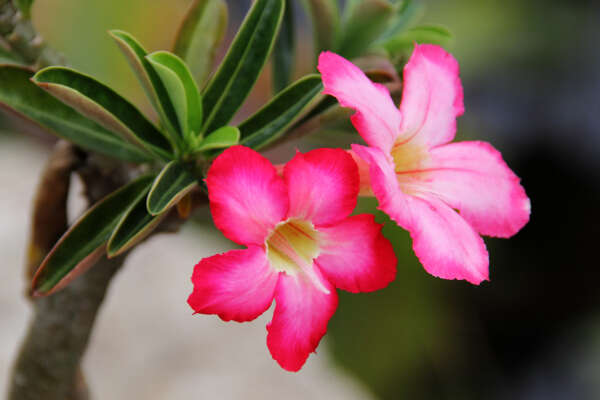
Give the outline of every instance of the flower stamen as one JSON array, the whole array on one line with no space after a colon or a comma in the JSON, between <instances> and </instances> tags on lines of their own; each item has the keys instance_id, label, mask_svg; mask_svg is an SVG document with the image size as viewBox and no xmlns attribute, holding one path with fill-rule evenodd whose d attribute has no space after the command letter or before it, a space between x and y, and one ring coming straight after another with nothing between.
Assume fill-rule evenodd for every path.
<instances>
[{"instance_id":1,"label":"flower stamen","mask_svg":"<svg viewBox=\"0 0 600 400\"><path fill-rule=\"evenodd\" d=\"M267 257L272 268L280 272L284 272L289 275L296 276L300 272L304 273L322 292L329 293L328 289L324 287L319 278L316 274L312 265L314 260L319 254L318 232L316 231L311 223L303 220L289 219L278 224L266 240Z\"/></svg>"}]
</instances>

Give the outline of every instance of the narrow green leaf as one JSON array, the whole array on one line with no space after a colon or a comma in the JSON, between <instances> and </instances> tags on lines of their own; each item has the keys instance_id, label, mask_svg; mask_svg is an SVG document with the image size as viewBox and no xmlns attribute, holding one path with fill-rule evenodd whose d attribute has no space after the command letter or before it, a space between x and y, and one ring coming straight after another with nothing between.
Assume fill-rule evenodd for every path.
<instances>
[{"instance_id":1,"label":"narrow green leaf","mask_svg":"<svg viewBox=\"0 0 600 400\"><path fill-rule=\"evenodd\" d=\"M336 47L336 52L345 57L350 58L356 57L362 54L385 30L394 15L395 9L394 5L386 0L354 0L347 4L344 21L343 28L341 29L339 41Z\"/></svg>"},{"instance_id":2,"label":"narrow green leaf","mask_svg":"<svg viewBox=\"0 0 600 400\"><path fill-rule=\"evenodd\" d=\"M182 130L181 134L187 144L193 144L201 130L203 114L202 109L202 100L197 86L189 70L183 61L178 57L173 54L163 51L159 51L146 56L161 79L178 116L179 125Z\"/></svg>"},{"instance_id":3,"label":"narrow green leaf","mask_svg":"<svg viewBox=\"0 0 600 400\"><path fill-rule=\"evenodd\" d=\"M227 126L220 128L206 136L203 142L197 147L196 152L230 147L238 143L240 139L240 131L237 127L231 126Z\"/></svg>"},{"instance_id":4,"label":"narrow green leaf","mask_svg":"<svg viewBox=\"0 0 600 400\"><path fill-rule=\"evenodd\" d=\"M316 55L325 50L333 50L338 32L340 20L340 13L338 4L338 0L303 0L303 4L312 21L313 29L314 50Z\"/></svg>"},{"instance_id":5,"label":"narrow green leaf","mask_svg":"<svg viewBox=\"0 0 600 400\"><path fill-rule=\"evenodd\" d=\"M32 79L34 83L77 111L108 129L123 135L126 140L141 146L164 159L172 159L170 143L154 125L132 104L110 88L91 77L72 69L61 67L48 67L38 72Z\"/></svg>"},{"instance_id":6,"label":"narrow green leaf","mask_svg":"<svg viewBox=\"0 0 600 400\"><path fill-rule=\"evenodd\" d=\"M111 30L109 32L123 52L150 100L160 116L162 122L171 134L171 139L180 146L182 145L179 135L181 131L176 113L172 103L170 101L169 96L161 80L150 63L145 57L147 53L146 51L133 36L126 32L118 30Z\"/></svg>"},{"instance_id":7,"label":"narrow green leaf","mask_svg":"<svg viewBox=\"0 0 600 400\"><path fill-rule=\"evenodd\" d=\"M155 229L168 213L164 213L156 216L149 214L146 204L146 196L141 196L138 201L129 208L118 223L108 241L106 249L109 258L119 255L133 247L150 234Z\"/></svg>"},{"instance_id":8,"label":"narrow green leaf","mask_svg":"<svg viewBox=\"0 0 600 400\"><path fill-rule=\"evenodd\" d=\"M286 0L284 16L280 31L273 52L273 85L274 93L277 93L287 87L291 81L294 64L295 38L295 32L294 9L292 0Z\"/></svg>"},{"instance_id":9,"label":"narrow green leaf","mask_svg":"<svg viewBox=\"0 0 600 400\"><path fill-rule=\"evenodd\" d=\"M122 216L131 205L144 197L152 180L153 176L143 176L133 181L102 199L79 218L61 238L46 257L38 269L33 279L32 288L34 295L47 295L63 287L75 277L89 267L91 261L95 261L104 248L106 242Z\"/></svg>"},{"instance_id":10,"label":"narrow green leaf","mask_svg":"<svg viewBox=\"0 0 600 400\"><path fill-rule=\"evenodd\" d=\"M415 25L422 16L424 12L424 6L422 1L418 0L403 0L398 6L395 14L384 33L380 37L377 42L378 43L384 42L396 35L407 30Z\"/></svg>"},{"instance_id":11,"label":"narrow green leaf","mask_svg":"<svg viewBox=\"0 0 600 400\"><path fill-rule=\"evenodd\" d=\"M183 59L189 67L197 82L202 86L211 72L217 49L223 39L227 26L228 15L227 6L224 0L194 0L189 8L176 36L172 51Z\"/></svg>"},{"instance_id":12,"label":"narrow green leaf","mask_svg":"<svg viewBox=\"0 0 600 400\"><path fill-rule=\"evenodd\" d=\"M196 177L181 163L177 161L172 161L166 165L154 181L147 198L146 206L150 214L157 215L162 213L173 205L198 184Z\"/></svg>"},{"instance_id":13,"label":"narrow green leaf","mask_svg":"<svg viewBox=\"0 0 600 400\"><path fill-rule=\"evenodd\" d=\"M71 108L56 99L30 81L34 73L30 70L15 66L0 66L0 104L22 116L35 122L49 132L72 142L84 148L127 161L138 162L150 161L152 157L142 150L126 142L122 138L83 116Z\"/></svg>"},{"instance_id":14,"label":"narrow green leaf","mask_svg":"<svg viewBox=\"0 0 600 400\"><path fill-rule=\"evenodd\" d=\"M26 19L30 19L31 15L31 8L33 4L34 0L14 0L14 2L17 7Z\"/></svg>"},{"instance_id":15,"label":"narrow green leaf","mask_svg":"<svg viewBox=\"0 0 600 400\"><path fill-rule=\"evenodd\" d=\"M302 118L297 121L295 125L303 124L309 120L327 112L335 106L340 106L336 98L330 95L326 95L319 99L315 106L311 108L309 112L302 116Z\"/></svg>"},{"instance_id":16,"label":"narrow green leaf","mask_svg":"<svg viewBox=\"0 0 600 400\"><path fill-rule=\"evenodd\" d=\"M313 74L305 77L297 81L284 90L255 114L239 125L242 139L241 144L255 149L259 149L282 135L285 129L298 117L308 104L312 102L322 90L322 85L320 75Z\"/></svg>"},{"instance_id":17,"label":"narrow green leaf","mask_svg":"<svg viewBox=\"0 0 600 400\"><path fill-rule=\"evenodd\" d=\"M203 98L203 108L207 116L204 123L203 132L211 132L227 124L242 104L256 81L272 49L283 14L284 4L283 0L257 0L252 7L233 41L231 46L221 65L208 85Z\"/></svg>"},{"instance_id":18,"label":"narrow green leaf","mask_svg":"<svg viewBox=\"0 0 600 400\"><path fill-rule=\"evenodd\" d=\"M384 47L390 54L407 53L411 51L415 42L420 44L427 43L441 45L446 45L451 41L452 37L451 33L446 28L439 26L420 26L408 30L393 37L384 43Z\"/></svg>"}]
</instances>

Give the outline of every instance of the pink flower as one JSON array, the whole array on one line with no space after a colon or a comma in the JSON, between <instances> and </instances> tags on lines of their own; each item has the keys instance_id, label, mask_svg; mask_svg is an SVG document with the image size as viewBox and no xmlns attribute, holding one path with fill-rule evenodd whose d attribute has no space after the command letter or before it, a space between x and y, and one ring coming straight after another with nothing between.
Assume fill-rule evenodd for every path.
<instances>
[{"instance_id":1,"label":"pink flower","mask_svg":"<svg viewBox=\"0 0 600 400\"><path fill-rule=\"evenodd\" d=\"M412 235L414 251L428 273L446 279L464 279L474 284L488 279L488 254L484 243L479 234L500 237L511 237L529 221L530 202L516 175L508 168L498 151L486 142L464 142L452 143L456 130L456 118L464 112L462 87L458 74L459 69L456 60L439 46L429 45L416 45L414 52L404 69L403 94L400 109L396 108L386 88L369 80L358 67L336 54L325 52L320 55L318 67L322 75L326 94L334 95L342 106L353 108L357 111L351 118L353 124L369 146L353 145L352 150L361 170L361 193L368 192L368 185L379 201L379 207Z\"/></svg>"},{"instance_id":2,"label":"pink flower","mask_svg":"<svg viewBox=\"0 0 600 400\"><path fill-rule=\"evenodd\" d=\"M283 177L278 175L274 166L257 152L242 146L234 146L223 152L212 164L207 177L210 205L215 224L227 238L248 247L203 259L196 265L192 278L194 289L188 300L189 305L198 313L217 314L221 319L241 322L253 320L269 308L274 298L276 303L272 321L268 325L267 345L273 358L286 370L298 371L326 332L328 323L338 304L336 288L354 292L366 292L384 288L396 277L396 258L390 243L380 232L381 226L375 222L372 215L349 216L356 204L359 181L357 167L350 156L341 149L320 149L303 154L299 153L283 168Z\"/></svg>"}]
</instances>

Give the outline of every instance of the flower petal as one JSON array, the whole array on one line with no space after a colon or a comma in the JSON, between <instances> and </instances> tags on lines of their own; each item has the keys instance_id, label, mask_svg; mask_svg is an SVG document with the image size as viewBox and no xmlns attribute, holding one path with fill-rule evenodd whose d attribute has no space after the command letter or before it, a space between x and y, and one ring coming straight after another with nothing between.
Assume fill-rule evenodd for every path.
<instances>
[{"instance_id":1,"label":"flower petal","mask_svg":"<svg viewBox=\"0 0 600 400\"><path fill-rule=\"evenodd\" d=\"M319 228L320 246L320 254L315 261L323 273L337 288L353 292L368 292L384 288L395 278L397 260L391 244L381 233L382 225L376 223L372 214L362 214L349 217L338 224L328 227Z\"/></svg>"},{"instance_id":2,"label":"flower petal","mask_svg":"<svg viewBox=\"0 0 600 400\"><path fill-rule=\"evenodd\" d=\"M385 212L400 226L409 231L413 240L413 249L427 272L435 276L446 279L463 279L475 284L488 279L488 254L482 239L458 213L434 196L421 193L418 197L404 194L396 181L393 163L379 150L353 144L352 149L370 165L371 177L374 193L379 202L379 208Z\"/></svg>"},{"instance_id":3,"label":"flower petal","mask_svg":"<svg viewBox=\"0 0 600 400\"><path fill-rule=\"evenodd\" d=\"M410 142L424 145L428 148L451 141L454 137L456 130L456 118L464 113L463 96L463 90L459 76L459 67L457 61L441 47L436 45L423 44L417 45L409 61L404 68L404 85L400 111L402 115L401 131L402 135L397 141L401 143Z\"/></svg>"},{"instance_id":4,"label":"flower petal","mask_svg":"<svg viewBox=\"0 0 600 400\"><path fill-rule=\"evenodd\" d=\"M369 169L369 165L352 150L346 150L350 154L357 165L359 174L359 196L371 197L374 196L371 185L370 174Z\"/></svg>"},{"instance_id":5,"label":"flower petal","mask_svg":"<svg viewBox=\"0 0 600 400\"><path fill-rule=\"evenodd\" d=\"M415 253L428 273L439 278L466 280L471 283L478 285L481 281L489 279L488 265L489 259L485 244L482 239L468 223L453 209L434 197L423 199L409 196L410 211L413 215L413 226L407 227L413 240L413 246ZM385 210L394 219L395 210Z\"/></svg>"},{"instance_id":6,"label":"flower petal","mask_svg":"<svg viewBox=\"0 0 600 400\"><path fill-rule=\"evenodd\" d=\"M402 210L407 210L406 197L400 191L393 161L390 156L375 148L352 144L352 151L361 158L369 165L370 179L373 192L379 203L379 208L383 210L387 208L396 206L400 212ZM411 218L409 213L401 219Z\"/></svg>"},{"instance_id":7,"label":"flower petal","mask_svg":"<svg viewBox=\"0 0 600 400\"><path fill-rule=\"evenodd\" d=\"M276 170L268 160L255 151L243 146L233 146L226 150L214 160L206 179L209 194L210 208L215 224L223 233L228 238L240 244L262 244L270 231L275 225L285 218L288 208L288 196L284 181L277 175Z\"/></svg>"},{"instance_id":8,"label":"flower petal","mask_svg":"<svg viewBox=\"0 0 600 400\"><path fill-rule=\"evenodd\" d=\"M330 292L326 293L319 288L304 274L289 275L282 273L278 282L275 293L276 305L272 320L267 326L268 333L267 344L273 358L279 363L281 367L289 371L298 371L303 365L311 352L315 351L318 344L327 331L327 323L337 308L338 298L334 287L323 277L318 268L314 268L316 275L321 281L322 285Z\"/></svg>"},{"instance_id":9,"label":"flower petal","mask_svg":"<svg viewBox=\"0 0 600 400\"><path fill-rule=\"evenodd\" d=\"M288 218L297 218L312 222L315 226L330 224L343 220L352 212L356 205L359 186L359 179L357 167L351 156L341 149L317 149L304 154L298 152L294 158L285 165L284 172L284 178L287 185L289 196L289 207Z\"/></svg>"},{"instance_id":10,"label":"flower petal","mask_svg":"<svg viewBox=\"0 0 600 400\"><path fill-rule=\"evenodd\" d=\"M197 313L210 314L216 314L225 321L234 320L240 322L253 320L267 310L272 303L279 274L270 268L264 250L258 246L251 246L247 249L235 250L202 259L195 267L192 279L194 286L193 292L188 299L188 303Z\"/></svg>"},{"instance_id":11,"label":"flower petal","mask_svg":"<svg viewBox=\"0 0 600 400\"><path fill-rule=\"evenodd\" d=\"M459 142L438 147L430 151L432 172L427 172L426 187L454 209L458 209L461 216L465 219L481 234L500 237L510 237L516 233L528 222L530 214L530 201L523 188L519 183L519 179L504 162L500 153L489 144L484 142Z\"/></svg>"},{"instance_id":12,"label":"flower petal","mask_svg":"<svg viewBox=\"0 0 600 400\"><path fill-rule=\"evenodd\" d=\"M353 64L339 55L329 52L322 52L319 57L318 69L321 73L324 86L324 93L336 97L342 106L352 108L357 111L351 118L355 127L368 144L389 152L399 132L401 116L388 91L384 86L371 82L361 70Z\"/></svg>"}]
</instances>

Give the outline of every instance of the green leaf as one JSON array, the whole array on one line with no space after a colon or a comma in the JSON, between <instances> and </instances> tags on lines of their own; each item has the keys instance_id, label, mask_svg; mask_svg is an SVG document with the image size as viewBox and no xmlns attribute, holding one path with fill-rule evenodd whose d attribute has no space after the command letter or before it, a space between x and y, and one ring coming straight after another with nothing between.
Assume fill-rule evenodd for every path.
<instances>
[{"instance_id":1,"label":"green leaf","mask_svg":"<svg viewBox=\"0 0 600 400\"><path fill-rule=\"evenodd\" d=\"M211 132L227 124L242 104L256 81L272 49L283 14L284 8L284 0L257 0L252 7L233 41L231 46L221 65L208 85L203 98L203 108L207 114L204 124L203 132Z\"/></svg>"},{"instance_id":2,"label":"green leaf","mask_svg":"<svg viewBox=\"0 0 600 400\"><path fill-rule=\"evenodd\" d=\"M313 27L314 50L316 55L320 54L323 50L333 50L338 32L339 26L340 13L338 4L338 0L302 0L307 13L311 19Z\"/></svg>"},{"instance_id":3,"label":"green leaf","mask_svg":"<svg viewBox=\"0 0 600 400\"><path fill-rule=\"evenodd\" d=\"M181 163L177 161L172 161L165 166L156 178L153 183L147 198L146 206L150 214L157 215L162 213L173 205L194 188L198 184L195 176Z\"/></svg>"},{"instance_id":4,"label":"green leaf","mask_svg":"<svg viewBox=\"0 0 600 400\"><path fill-rule=\"evenodd\" d=\"M189 70L183 61L179 57L165 51L159 51L146 56L154 68L161 80L166 90L178 116L179 125L182 130L180 133L187 144L193 144L201 130L203 114L202 109L202 100L197 86Z\"/></svg>"},{"instance_id":5,"label":"green leaf","mask_svg":"<svg viewBox=\"0 0 600 400\"><path fill-rule=\"evenodd\" d=\"M169 98L169 96L160 78L150 63L146 58L147 52L132 35L126 32L118 30L111 30L109 32L123 52L150 100L160 116L162 122L171 134L171 138L175 143L181 147L182 143L180 139L179 132L181 132L176 112Z\"/></svg>"},{"instance_id":6,"label":"green leaf","mask_svg":"<svg viewBox=\"0 0 600 400\"><path fill-rule=\"evenodd\" d=\"M260 110L239 125L240 132L242 137L241 144L255 149L259 149L281 136L286 128L294 121L311 101L316 98L322 89L321 79L319 75L313 74L305 77L297 81L281 92Z\"/></svg>"},{"instance_id":7,"label":"green leaf","mask_svg":"<svg viewBox=\"0 0 600 400\"><path fill-rule=\"evenodd\" d=\"M441 45L446 45L451 41L452 37L451 33L446 28L439 26L420 26L408 30L393 37L384 43L384 47L390 54L407 53L412 51L415 42L420 44L427 43Z\"/></svg>"},{"instance_id":8,"label":"green leaf","mask_svg":"<svg viewBox=\"0 0 600 400\"><path fill-rule=\"evenodd\" d=\"M17 7L26 19L30 19L31 15L31 8L33 4L34 0L14 0L14 2Z\"/></svg>"},{"instance_id":9,"label":"green leaf","mask_svg":"<svg viewBox=\"0 0 600 400\"><path fill-rule=\"evenodd\" d=\"M118 223L108 241L106 249L109 258L119 255L133 247L146 237L155 229L168 213L164 213L156 216L149 214L146 204L146 196L141 196L138 201L129 208Z\"/></svg>"},{"instance_id":10,"label":"green leaf","mask_svg":"<svg viewBox=\"0 0 600 400\"><path fill-rule=\"evenodd\" d=\"M152 159L146 152L126 142L122 138L83 116L71 108L56 99L30 81L34 73L30 70L15 66L0 66L0 104L12 111L35 122L49 132L72 142L84 148L127 161L138 162L148 161Z\"/></svg>"},{"instance_id":11,"label":"green leaf","mask_svg":"<svg viewBox=\"0 0 600 400\"><path fill-rule=\"evenodd\" d=\"M63 287L97 260L98 255L102 254L106 242L122 216L130 207L134 203L144 197L152 180L153 176L143 176L133 181L102 199L79 218L61 238L46 257L38 269L33 279L32 286L33 293L38 296L50 294Z\"/></svg>"},{"instance_id":12,"label":"green leaf","mask_svg":"<svg viewBox=\"0 0 600 400\"><path fill-rule=\"evenodd\" d=\"M154 125L133 105L113 90L91 77L72 69L61 67L48 67L38 72L32 79L34 83L77 111L108 129L123 135L126 140L141 146L164 159L172 159L170 143Z\"/></svg>"},{"instance_id":13,"label":"green leaf","mask_svg":"<svg viewBox=\"0 0 600 400\"><path fill-rule=\"evenodd\" d=\"M422 1L418 0L403 0L397 9L395 14L384 33L380 37L377 42L379 43L386 41L390 38L402 32L407 30L416 24L416 23L422 16L424 12L424 6Z\"/></svg>"},{"instance_id":14,"label":"green leaf","mask_svg":"<svg viewBox=\"0 0 600 400\"><path fill-rule=\"evenodd\" d=\"M287 87L291 81L294 66L295 28L293 5L292 0L286 0L284 17L278 37L273 52L273 85L274 93L277 93Z\"/></svg>"},{"instance_id":15,"label":"green leaf","mask_svg":"<svg viewBox=\"0 0 600 400\"><path fill-rule=\"evenodd\" d=\"M339 42L336 47L336 52L347 58L353 58L361 55L385 30L394 15L395 9L393 4L386 0L355 0L348 3L345 12L344 24L340 34Z\"/></svg>"},{"instance_id":16,"label":"green leaf","mask_svg":"<svg viewBox=\"0 0 600 400\"><path fill-rule=\"evenodd\" d=\"M217 49L223 39L227 26L228 15L227 6L224 0L194 0L189 8L176 36L172 51L183 59L189 67L197 82L202 85L211 72Z\"/></svg>"},{"instance_id":17,"label":"green leaf","mask_svg":"<svg viewBox=\"0 0 600 400\"><path fill-rule=\"evenodd\" d=\"M196 148L196 152L201 152L203 151L230 147L238 143L240 139L240 131L237 127L231 126L226 126L221 128L220 128L208 135L206 137L202 143Z\"/></svg>"}]
</instances>

